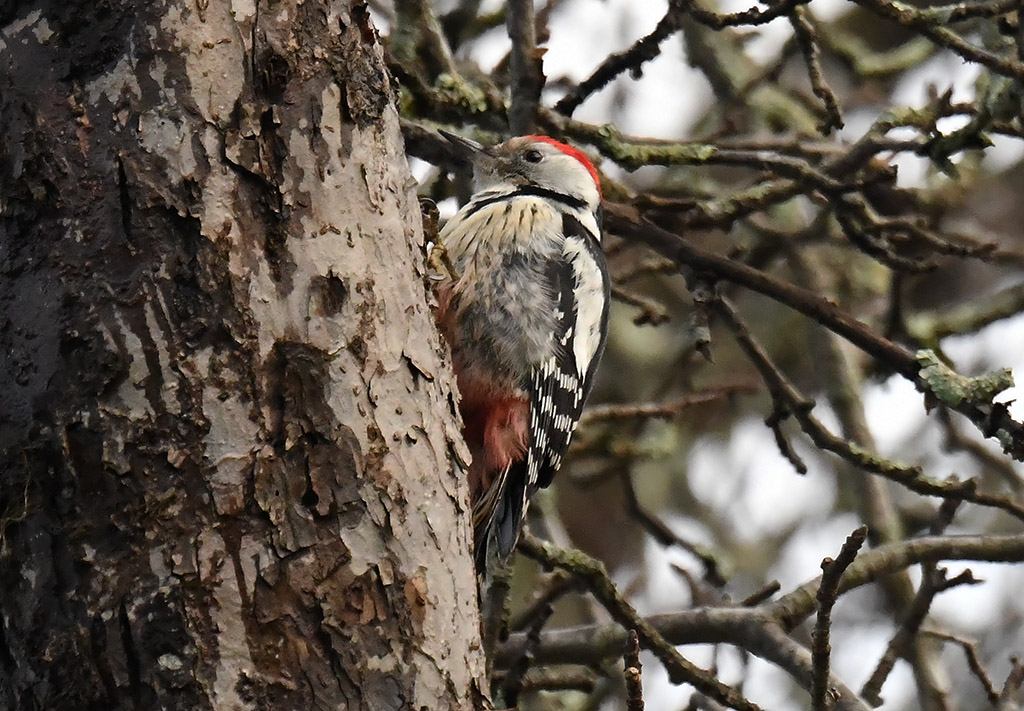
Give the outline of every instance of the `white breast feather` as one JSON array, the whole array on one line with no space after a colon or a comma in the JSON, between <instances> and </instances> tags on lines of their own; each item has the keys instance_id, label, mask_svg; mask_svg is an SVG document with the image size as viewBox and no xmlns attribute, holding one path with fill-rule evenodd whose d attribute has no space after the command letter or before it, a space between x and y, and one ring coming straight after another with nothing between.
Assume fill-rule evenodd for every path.
<instances>
[{"instance_id":1,"label":"white breast feather","mask_svg":"<svg viewBox=\"0 0 1024 711\"><path fill-rule=\"evenodd\" d=\"M562 215L541 198L530 196L519 196L512 199L510 211L508 202L502 201L485 206L466 218L463 214L471 211L473 203L466 204L446 225L439 234L439 242L444 245L457 267L464 267L467 262L474 259L478 247L485 243L500 252L504 250L522 248L529 244L530 248L548 254L556 252L562 225ZM478 268L487 266L476 264Z\"/></svg>"}]
</instances>

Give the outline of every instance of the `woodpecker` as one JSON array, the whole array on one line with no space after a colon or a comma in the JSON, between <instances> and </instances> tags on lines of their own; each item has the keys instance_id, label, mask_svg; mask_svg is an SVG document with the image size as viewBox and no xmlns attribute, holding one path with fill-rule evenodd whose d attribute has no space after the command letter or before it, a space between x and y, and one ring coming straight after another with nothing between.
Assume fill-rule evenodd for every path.
<instances>
[{"instance_id":1,"label":"woodpecker","mask_svg":"<svg viewBox=\"0 0 1024 711\"><path fill-rule=\"evenodd\" d=\"M601 194L596 169L581 151L546 136L521 136L488 148L443 131L454 152L474 165L475 194L445 225L437 239L447 257L450 272L438 283L438 325L450 348L459 387L466 440L473 457L468 473L473 509L475 556L479 572L486 571L489 547L494 546L501 560L506 560L517 542L532 494L550 484L563 459L594 381L594 374L605 347L610 296L609 276L601 244Z\"/></svg>"}]
</instances>

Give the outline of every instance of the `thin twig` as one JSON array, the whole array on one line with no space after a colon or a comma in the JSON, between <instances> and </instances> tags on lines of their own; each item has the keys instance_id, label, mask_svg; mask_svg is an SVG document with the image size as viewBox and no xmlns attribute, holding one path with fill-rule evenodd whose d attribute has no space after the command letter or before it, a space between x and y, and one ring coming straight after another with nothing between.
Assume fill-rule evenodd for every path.
<instances>
[{"instance_id":1,"label":"thin twig","mask_svg":"<svg viewBox=\"0 0 1024 711\"><path fill-rule=\"evenodd\" d=\"M929 611L935 596L942 591L964 584L978 584L978 580L974 579L969 570L949 580L946 579L944 569L931 566L926 572L919 589L897 632L892 638L878 664L862 688L861 695L875 707L884 703L880 694L883 685L894 667L897 659L910 656L913 643Z\"/></svg>"},{"instance_id":2,"label":"thin twig","mask_svg":"<svg viewBox=\"0 0 1024 711\"><path fill-rule=\"evenodd\" d=\"M530 669L533 650L539 645L541 631L553 612L552 607L548 606L532 621L527 633L527 644L518 660L510 667L500 686L500 696L506 705L512 707L518 706L518 698L525 676Z\"/></svg>"},{"instance_id":3,"label":"thin twig","mask_svg":"<svg viewBox=\"0 0 1024 711\"><path fill-rule=\"evenodd\" d=\"M904 465L884 458L877 454L832 433L812 413L812 403L805 399L772 361L762 346L753 336L730 302L723 297L716 303L716 311L733 334L741 348L764 379L777 408L787 411L799 422L802 429L817 447L835 454L859 469L890 479L919 494L966 500L980 505L998 508L1024 521L1024 506L1010 498L979 492L975 480L961 481L954 479L942 482L925 476L920 467Z\"/></svg>"},{"instance_id":4,"label":"thin twig","mask_svg":"<svg viewBox=\"0 0 1024 711\"><path fill-rule=\"evenodd\" d=\"M1013 463L989 448L982 442L961 431L954 421L948 408L939 407L936 416L944 434L943 448L947 451L959 450L970 455L983 467L995 473L1000 481L1008 487L1019 497L1024 491L1024 482Z\"/></svg>"},{"instance_id":5,"label":"thin twig","mask_svg":"<svg viewBox=\"0 0 1024 711\"><path fill-rule=\"evenodd\" d=\"M763 10L759 8L753 7L747 10L725 14L718 14L700 7L695 0L682 0L679 5L699 23L716 30L720 30L728 27L746 25L754 26L768 23L777 18L785 15L798 5L803 4L809 0L784 0Z\"/></svg>"},{"instance_id":6,"label":"thin twig","mask_svg":"<svg viewBox=\"0 0 1024 711\"><path fill-rule=\"evenodd\" d=\"M815 30L808 18L809 10L803 6L797 6L788 14L796 39L804 58L813 92L824 104L825 117L819 125L821 133L828 136L834 129L843 128L844 125L837 98L824 79Z\"/></svg>"},{"instance_id":7,"label":"thin twig","mask_svg":"<svg viewBox=\"0 0 1024 711\"><path fill-rule=\"evenodd\" d=\"M990 677L984 668L979 658L976 643L966 639L951 634L929 630L921 630L923 634L956 644L963 650L969 667L982 686L987 698L993 707L997 707L1000 697L999 692L995 689Z\"/></svg>"},{"instance_id":8,"label":"thin twig","mask_svg":"<svg viewBox=\"0 0 1024 711\"><path fill-rule=\"evenodd\" d=\"M543 614L545 609L549 607L561 597L577 588L579 584L577 579L563 571L555 571L524 609L518 612L509 622L509 630L514 631L520 631L532 625L534 620Z\"/></svg>"},{"instance_id":9,"label":"thin twig","mask_svg":"<svg viewBox=\"0 0 1024 711\"><path fill-rule=\"evenodd\" d=\"M742 607L754 607L769 599L781 589L780 581L774 580L764 586L760 589L752 593L738 603Z\"/></svg>"},{"instance_id":10,"label":"thin twig","mask_svg":"<svg viewBox=\"0 0 1024 711\"><path fill-rule=\"evenodd\" d=\"M509 0L507 7L507 20L508 34L512 44L510 59L511 86L511 105L509 113L509 124L513 135L523 135L533 133L536 122L537 108L544 81L544 77L539 53L537 47L533 0Z\"/></svg>"},{"instance_id":11,"label":"thin twig","mask_svg":"<svg viewBox=\"0 0 1024 711\"><path fill-rule=\"evenodd\" d=\"M826 558L821 563L822 572L821 581L817 592L818 612L812 638L812 656L814 667L812 695L812 710L817 711L828 711L834 704L829 686L831 649L830 642L831 612L839 593L839 585L843 574L854 561L867 536L867 527L860 527L846 539L836 559Z\"/></svg>"},{"instance_id":12,"label":"thin twig","mask_svg":"<svg viewBox=\"0 0 1024 711\"><path fill-rule=\"evenodd\" d=\"M1010 563L1024 561L1024 536L951 536L919 538L877 547L860 555L858 559L847 571L839 585L840 594L914 564L955 560L969 560ZM785 629L790 630L803 621L814 607L820 580L816 579L801 586L763 607L772 609Z\"/></svg>"},{"instance_id":13,"label":"thin twig","mask_svg":"<svg viewBox=\"0 0 1024 711\"><path fill-rule=\"evenodd\" d=\"M994 72L1000 74L1018 79L1024 79L1024 62L994 54L969 43L949 28L935 24L937 20L916 11L908 5L880 0L853 0L859 5L870 11L905 27L915 29L918 33L927 37L933 42L950 50L966 60L984 65Z\"/></svg>"},{"instance_id":14,"label":"thin twig","mask_svg":"<svg viewBox=\"0 0 1024 711\"><path fill-rule=\"evenodd\" d=\"M985 435L997 437L1006 452L1017 459L1024 460L1024 425L1011 418L1007 405L993 402L993 396L1013 383L1008 371L976 379L966 379L945 367L928 350L915 354L885 338L831 302L811 292L781 281L741 263L703 250L639 216L627 206L609 205L606 213L608 226L621 235L638 239L687 268L715 274L718 278L744 286L771 297L806 315L852 343L970 419ZM1024 507L1003 500L999 506L1024 518Z\"/></svg>"},{"instance_id":15,"label":"thin twig","mask_svg":"<svg viewBox=\"0 0 1024 711\"><path fill-rule=\"evenodd\" d=\"M756 391L754 384L747 382L738 382L708 387L665 402L619 404L604 404L588 406L581 418L581 425L590 426L601 422L631 419L669 419L677 417L689 409L713 403L742 394L750 394Z\"/></svg>"},{"instance_id":16,"label":"thin twig","mask_svg":"<svg viewBox=\"0 0 1024 711\"><path fill-rule=\"evenodd\" d=\"M624 677L626 689L626 705L627 711L644 711L644 706L642 679L642 665L639 658L640 650L639 640L636 630L629 630L629 645L624 656Z\"/></svg>"},{"instance_id":17,"label":"thin twig","mask_svg":"<svg viewBox=\"0 0 1024 711\"><path fill-rule=\"evenodd\" d=\"M1024 281L974 300L963 302L953 307L926 313L920 313L910 318L907 327L911 335L919 341L929 345L938 343L942 339L952 335L964 335L974 333L995 322L1013 317L1024 311Z\"/></svg>"},{"instance_id":18,"label":"thin twig","mask_svg":"<svg viewBox=\"0 0 1024 711\"><path fill-rule=\"evenodd\" d=\"M493 664L493 651L497 648L499 641L505 637L507 633L508 608L507 606L510 589L510 572L507 565L496 565L488 574L484 589L481 594L482 641L489 665Z\"/></svg>"},{"instance_id":19,"label":"thin twig","mask_svg":"<svg viewBox=\"0 0 1024 711\"><path fill-rule=\"evenodd\" d=\"M626 498L627 510L656 541L665 546L675 545L697 558L703 566L705 579L714 586L721 587L725 585L726 581L722 574L721 567L713 552L700 545L687 540L675 534L666 524L643 508L640 503L629 471L621 468L619 475Z\"/></svg>"},{"instance_id":20,"label":"thin twig","mask_svg":"<svg viewBox=\"0 0 1024 711\"><path fill-rule=\"evenodd\" d=\"M637 72L642 65L658 56L661 43L679 29L679 11L671 1L669 8L652 32L638 40L628 49L622 52L609 54L601 64L583 81L554 105L554 110L569 117L590 96L605 86L617 76L627 71Z\"/></svg>"},{"instance_id":21,"label":"thin twig","mask_svg":"<svg viewBox=\"0 0 1024 711\"><path fill-rule=\"evenodd\" d=\"M997 708L1000 711L1014 711L1020 708L1019 703L1019 692L1024 681L1024 664L1016 657L1011 657L1011 669L1007 676L999 696L999 702Z\"/></svg>"},{"instance_id":22,"label":"thin twig","mask_svg":"<svg viewBox=\"0 0 1024 711\"><path fill-rule=\"evenodd\" d=\"M524 674L519 686L520 693L539 691L575 691L589 694L593 692L597 684L598 679L595 673L587 667L558 665L560 666L532 667Z\"/></svg>"},{"instance_id":23,"label":"thin twig","mask_svg":"<svg viewBox=\"0 0 1024 711\"><path fill-rule=\"evenodd\" d=\"M807 402L802 405L798 404L786 406L780 398L774 398L775 405L772 411L764 420L765 425L772 431L777 448L782 455L793 467L797 473L803 475L809 471L806 464L797 452L782 428L783 422L791 416L791 408L795 407L803 409L807 412L814 408L813 402Z\"/></svg>"},{"instance_id":24,"label":"thin twig","mask_svg":"<svg viewBox=\"0 0 1024 711\"><path fill-rule=\"evenodd\" d=\"M664 305L655 300L618 285L613 285L611 291L612 297L621 302L637 307L640 311L634 318L634 325L646 325L657 326L669 321L671 317Z\"/></svg>"},{"instance_id":25,"label":"thin twig","mask_svg":"<svg viewBox=\"0 0 1024 711\"><path fill-rule=\"evenodd\" d=\"M565 551L526 534L519 542L519 550L545 565L567 570L584 580L592 594L599 600L615 621L625 629L635 629L643 647L654 653L666 668L670 679L675 683L687 683L708 696L738 711L760 711L760 707L687 660L648 622L625 600L610 579L603 564L579 551Z\"/></svg>"}]
</instances>

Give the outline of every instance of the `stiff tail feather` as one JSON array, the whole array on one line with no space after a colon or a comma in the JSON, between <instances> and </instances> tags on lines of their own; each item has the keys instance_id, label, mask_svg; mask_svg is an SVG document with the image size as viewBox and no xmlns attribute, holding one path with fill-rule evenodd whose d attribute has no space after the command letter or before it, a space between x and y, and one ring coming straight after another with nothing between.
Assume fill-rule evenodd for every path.
<instances>
[{"instance_id":1,"label":"stiff tail feather","mask_svg":"<svg viewBox=\"0 0 1024 711\"><path fill-rule=\"evenodd\" d=\"M475 558L478 575L486 572L489 552L493 550L502 562L509 558L518 540L526 506L524 482L526 474L526 461L520 461L507 466L497 475L489 488L474 506L473 515Z\"/></svg>"}]
</instances>

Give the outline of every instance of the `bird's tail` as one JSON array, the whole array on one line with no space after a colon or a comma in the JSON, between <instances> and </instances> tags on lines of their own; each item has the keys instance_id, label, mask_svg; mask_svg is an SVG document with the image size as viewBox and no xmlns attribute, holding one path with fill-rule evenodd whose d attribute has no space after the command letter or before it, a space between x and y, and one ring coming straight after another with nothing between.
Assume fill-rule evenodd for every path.
<instances>
[{"instance_id":1,"label":"bird's tail","mask_svg":"<svg viewBox=\"0 0 1024 711\"><path fill-rule=\"evenodd\" d=\"M525 460L510 464L497 474L488 489L475 504L473 512L475 558L478 575L485 573L488 566L488 554L493 551L502 563L508 559L518 540L527 505L525 478L527 469Z\"/></svg>"}]
</instances>

